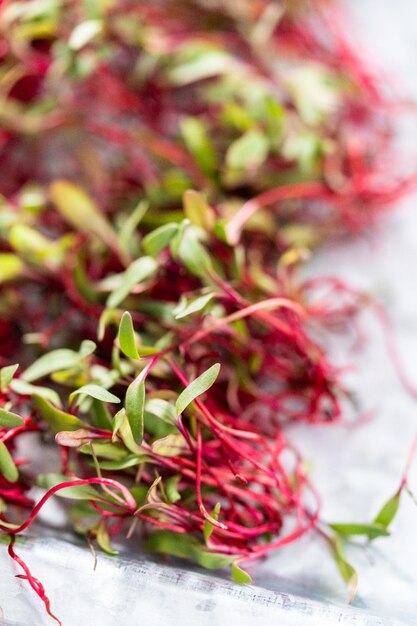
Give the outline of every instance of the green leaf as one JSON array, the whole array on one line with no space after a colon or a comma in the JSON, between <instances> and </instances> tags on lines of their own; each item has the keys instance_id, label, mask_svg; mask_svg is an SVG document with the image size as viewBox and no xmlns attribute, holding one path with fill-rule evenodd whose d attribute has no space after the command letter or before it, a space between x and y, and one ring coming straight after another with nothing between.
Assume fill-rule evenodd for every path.
<instances>
[{"instance_id":1,"label":"green leaf","mask_svg":"<svg viewBox=\"0 0 417 626\"><path fill-rule=\"evenodd\" d=\"M331 71L323 65L316 63L305 63L296 67L286 74L286 85L303 120L309 125L317 125L324 120L328 118L339 105L341 93L340 85Z\"/></svg>"},{"instance_id":2,"label":"green leaf","mask_svg":"<svg viewBox=\"0 0 417 626\"><path fill-rule=\"evenodd\" d=\"M104 339L107 325L111 323L119 323L120 313L117 309L111 309L107 308L103 310L100 316L97 331L97 337L100 342Z\"/></svg>"},{"instance_id":3,"label":"green leaf","mask_svg":"<svg viewBox=\"0 0 417 626\"><path fill-rule=\"evenodd\" d=\"M113 420L112 437L112 441L115 441L117 439L117 435L123 422L126 418L125 408L122 408L115 414Z\"/></svg>"},{"instance_id":4,"label":"green leaf","mask_svg":"<svg viewBox=\"0 0 417 626\"><path fill-rule=\"evenodd\" d=\"M220 364L215 364L197 378L191 383L187 387L179 396L175 404L177 415L180 415L187 407L191 403L199 396L207 391L214 383L218 376L220 369Z\"/></svg>"},{"instance_id":5,"label":"green leaf","mask_svg":"<svg viewBox=\"0 0 417 626\"><path fill-rule=\"evenodd\" d=\"M103 458L108 459L114 461L120 461L125 458L126 454L126 450L121 445L112 442L107 439L103 440L99 440L95 439L95 440L89 442L88 445L83 445L80 451L84 454L88 455L92 455L92 450L96 457L101 459Z\"/></svg>"},{"instance_id":6,"label":"green leaf","mask_svg":"<svg viewBox=\"0 0 417 626\"><path fill-rule=\"evenodd\" d=\"M11 381L10 386L13 391L19 395L26 396L30 397L36 395L40 396L48 400L53 404L57 406L61 406L61 401L59 396L55 390L45 387L30 384L23 380L19 379L15 379Z\"/></svg>"},{"instance_id":7,"label":"green leaf","mask_svg":"<svg viewBox=\"0 0 417 626\"><path fill-rule=\"evenodd\" d=\"M149 208L149 204L147 200L143 200L138 203L135 209L131 212L127 218L121 226L120 230L119 235L118 234L120 246L125 249L129 249L132 245L132 241L134 237L138 224L139 224Z\"/></svg>"},{"instance_id":8,"label":"green leaf","mask_svg":"<svg viewBox=\"0 0 417 626\"><path fill-rule=\"evenodd\" d=\"M118 239L112 227L93 201L85 191L70 181L64 180L57 180L50 186L50 195L51 199L64 219L72 226L85 233L89 236L93 235L99 238L113 250L118 250Z\"/></svg>"},{"instance_id":9,"label":"green leaf","mask_svg":"<svg viewBox=\"0 0 417 626\"><path fill-rule=\"evenodd\" d=\"M385 527L375 522L371 524L345 523L334 523L329 525L333 530L342 535L349 536L367 536L370 540L382 536L388 536L389 534Z\"/></svg>"},{"instance_id":10,"label":"green leaf","mask_svg":"<svg viewBox=\"0 0 417 626\"><path fill-rule=\"evenodd\" d=\"M228 555L217 553L209 552L203 548L199 548L194 551L193 558L199 565L207 569L221 569L229 565L233 562L233 557Z\"/></svg>"},{"instance_id":11,"label":"green leaf","mask_svg":"<svg viewBox=\"0 0 417 626\"><path fill-rule=\"evenodd\" d=\"M19 364L12 364L14 365L6 366L0 369L0 390L2 390L6 388L10 383L12 381L13 377L19 366Z\"/></svg>"},{"instance_id":12,"label":"green leaf","mask_svg":"<svg viewBox=\"0 0 417 626\"><path fill-rule=\"evenodd\" d=\"M163 456L167 457L176 456L183 456L188 449L187 443L185 439L182 434L178 433L172 433L153 442L152 447L152 451L157 454Z\"/></svg>"},{"instance_id":13,"label":"green leaf","mask_svg":"<svg viewBox=\"0 0 417 626\"><path fill-rule=\"evenodd\" d=\"M83 484L76 486L66 487L55 493L59 497L77 500L88 500L99 501L103 500L103 496L92 486L87 484ZM42 488L48 490L57 485L74 480L77 480L75 478L53 473L43 475L39 475L36 481L37 485Z\"/></svg>"},{"instance_id":14,"label":"green leaf","mask_svg":"<svg viewBox=\"0 0 417 626\"><path fill-rule=\"evenodd\" d=\"M374 524L379 525L384 528L387 529L395 517L400 505L401 491L398 491L385 503L377 515L374 520Z\"/></svg>"},{"instance_id":15,"label":"green leaf","mask_svg":"<svg viewBox=\"0 0 417 626\"><path fill-rule=\"evenodd\" d=\"M24 419L18 415L14 413L4 409L0 408L0 426L7 427L16 427L20 426L24 423Z\"/></svg>"},{"instance_id":16,"label":"green leaf","mask_svg":"<svg viewBox=\"0 0 417 626\"><path fill-rule=\"evenodd\" d=\"M134 380L129 386L126 393L125 404L126 415L131 429L134 440L137 444L141 444L143 439L144 423L145 384L143 380Z\"/></svg>"},{"instance_id":17,"label":"green leaf","mask_svg":"<svg viewBox=\"0 0 417 626\"><path fill-rule=\"evenodd\" d=\"M93 400L91 411L92 412L91 421L93 426L107 430L112 431L113 425L113 419L111 414L106 404L105 404L99 400Z\"/></svg>"},{"instance_id":18,"label":"green leaf","mask_svg":"<svg viewBox=\"0 0 417 626\"><path fill-rule=\"evenodd\" d=\"M158 266L155 260L150 256L145 256L138 259L131 264L123 274L119 275L120 281L118 287L111 293L106 302L106 306L110 308L116 308L129 294L133 287L151 277L156 271Z\"/></svg>"},{"instance_id":19,"label":"green leaf","mask_svg":"<svg viewBox=\"0 0 417 626\"><path fill-rule=\"evenodd\" d=\"M261 132L257 130L252 130L247 132L229 146L226 155L226 163L228 167L237 170L245 170L259 167L267 159L269 148L269 142L266 136Z\"/></svg>"},{"instance_id":20,"label":"green leaf","mask_svg":"<svg viewBox=\"0 0 417 626\"><path fill-rule=\"evenodd\" d=\"M183 219L178 225L177 233L175 235L172 239L170 243L170 248L171 254L175 259L178 255L179 249L181 241L186 230L191 227L194 231L198 239L200 239L206 235L200 229L196 228L191 225L188 219Z\"/></svg>"},{"instance_id":21,"label":"green leaf","mask_svg":"<svg viewBox=\"0 0 417 626\"><path fill-rule=\"evenodd\" d=\"M185 227L177 233L176 237L171 241L171 251L174 257L180 259L191 273L204 279L207 279L207 275L212 271L212 265L211 260L206 250L201 243L200 240L204 234L199 228L185 223Z\"/></svg>"},{"instance_id":22,"label":"green leaf","mask_svg":"<svg viewBox=\"0 0 417 626\"><path fill-rule=\"evenodd\" d=\"M69 396L71 403L75 397L79 395L86 395L104 402L115 403L120 403L120 399L116 396L107 390L95 384L87 384L72 392Z\"/></svg>"},{"instance_id":23,"label":"green leaf","mask_svg":"<svg viewBox=\"0 0 417 626\"><path fill-rule=\"evenodd\" d=\"M165 480L164 485L164 490L168 500L171 503L175 503L181 499L181 495L177 489L181 476L177 474Z\"/></svg>"},{"instance_id":24,"label":"green leaf","mask_svg":"<svg viewBox=\"0 0 417 626\"><path fill-rule=\"evenodd\" d=\"M180 86L185 85L219 75L231 72L239 67L233 56L223 51L210 46L202 46L191 49L182 50L176 64L169 72L169 79L176 85Z\"/></svg>"},{"instance_id":25,"label":"green leaf","mask_svg":"<svg viewBox=\"0 0 417 626\"><path fill-rule=\"evenodd\" d=\"M57 408L44 397L35 394L33 397L33 401L41 416L51 428L54 433L57 433L61 431L74 431L87 426L87 424L76 417Z\"/></svg>"},{"instance_id":26,"label":"green leaf","mask_svg":"<svg viewBox=\"0 0 417 626\"><path fill-rule=\"evenodd\" d=\"M200 119L193 117L185 117L181 122L181 132L188 150L196 160L200 168L206 175L211 176L215 174L217 166L217 161L214 149L203 124Z\"/></svg>"},{"instance_id":27,"label":"green leaf","mask_svg":"<svg viewBox=\"0 0 417 626\"><path fill-rule=\"evenodd\" d=\"M213 229L215 221L215 214L212 208L208 204L201 194L193 190L186 190L183 197L184 212L185 216L190 222L190 223L207 231L211 231Z\"/></svg>"},{"instance_id":28,"label":"green leaf","mask_svg":"<svg viewBox=\"0 0 417 626\"><path fill-rule=\"evenodd\" d=\"M21 260L15 254L7 253L0 253L0 284L4 282L10 281L19 278L24 275L25 266Z\"/></svg>"},{"instance_id":29,"label":"green leaf","mask_svg":"<svg viewBox=\"0 0 417 626\"><path fill-rule=\"evenodd\" d=\"M22 256L30 262L41 266L48 262L55 270L59 268L62 263L65 252L73 242L73 236L69 235L65 236L60 239L53 241L49 239L36 230L24 224L17 224L13 225L8 234L8 240L12 247Z\"/></svg>"},{"instance_id":30,"label":"green leaf","mask_svg":"<svg viewBox=\"0 0 417 626\"><path fill-rule=\"evenodd\" d=\"M159 398L152 398L146 402L145 409L146 412L156 416L157 417L168 424L175 425L177 421L177 417L175 409L173 405L167 401L163 399Z\"/></svg>"},{"instance_id":31,"label":"green leaf","mask_svg":"<svg viewBox=\"0 0 417 626\"><path fill-rule=\"evenodd\" d=\"M345 558L343 553L343 549L340 541L336 540L332 544L333 553L337 566L342 577L346 584L348 589L349 599L349 603L352 602L356 594L358 583L358 576L356 571L353 567Z\"/></svg>"},{"instance_id":32,"label":"green leaf","mask_svg":"<svg viewBox=\"0 0 417 626\"><path fill-rule=\"evenodd\" d=\"M80 356L77 352L67 349L58 349L43 355L35 361L22 373L21 378L28 382L33 382L33 381L46 376L53 372L69 369L75 366L79 362Z\"/></svg>"},{"instance_id":33,"label":"green leaf","mask_svg":"<svg viewBox=\"0 0 417 626\"><path fill-rule=\"evenodd\" d=\"M68 42L68 46L73 50L79 50L82 48L97 36L102 30L102 24L101 20L93 19L95 20L86 20L77 24L71 33Z\"/></svg>"},{"instance_id":34,"label":"green leaf","mask_svg":"<svg viewBox=\"0 0 417 626\"><path fill-rule=\"evenodd\" d=\"M85 358L93 354L97 346L95 342L91 340L87 339L82 341L80 346L79 353L79 354L81 358Z\"/></svg>"},{"instance_id":35,"label":"green leaf","mask_svg":"<svg viewBox=\"0 0 417 626\"><path fill-rule=\"evenodd\" d=\"M208 303L216 295L212 292L201 296L189 302L184 297L182 300L175 308L173 312L175 319L181 319L191 314L202 311Z\"/></svg>"},{"instance_id":36,"label":"green leaf","mask_svg":"<svg viewBox=\"0 0 417 626\"><path fill-rule=\"evenodd\" d=\"M118 551L113 549L111 545L110 540L109 534L103 522L101 522L98 526L96 535L97 541L102 550L108 554L114 556L118 555L119 553Z\"/></svg>"},{"instance_id":37,"label":"green leaf","mask_svg":"<svg viewBox=\"0 0 417 626\"><path fill-rule=\"evenodd\" d=\"M119 327L118 336L120 347L123 353L130 358L135 359L139 359L140 357L136 348L136 344L133 324L132 319L130 313L126 311L123 315L121 319Z\"/></svg>"},{"instance_id":38,"label":"green leaf","mask_svg":"<svg viewBox=\"0 0 417 626\"><path fill-rule=\"evenodd\" d=\"M207 519L204 523L203 530L203 535L206 543L206 545L214 529L214 525L209 521ZM218 520L221 508L221 504L217 502L211 514L211 517L217 521Z\"/></svg>"},{"instance_id":39,"label":"green leaf","mask_svg":"<svg viewBox=\"0 0 417 626\"><path fill-rule=\"evenodd\" d=\"M10 454L5 444L0 440L0 473L10 482L16 482L18 479L18 471Z\"/></svg>"},{"instance_id":40,"label":"green leaf","mask_svg":"<svg viewBox=\"0 0 417 626\"><path fill-rule=\"evenodd\" d=\"M251 576L244 570L238 566L234 561L232 564L232 580L237 583L244 584L249 584L253 581L252 580Z\"/></svg>"},{"instance_id":41,"label":"green leaf","mask_svg":"<svg viewBox=\"0 0 417 626\"><path fill-rule=\"evenodd\" d=\"M97 288L97 284L95 281L91 281L86 266L86 260L83 255L80 254L74 258L73 273L73 277L74 283L81 297L89 303L97 303L100 299L101 295Z\"/></svg>"},{"instance_id":42,"label":"green leaf","mask_svg":"<svg viewBox=\"0 0 417 626\"><path fill-rule=\"evenodd\" d=\"M135 442L132 432L131 427L128 420L125 409L122 409L122 411L118 413L116 417L119 424L119 435L121 438L125 447L131 452L137 455L143 454L143 448Z\"/></svg>"},{"instance_id":43,"label":"green leaf","mask_svg":"<svg viewBox=\"0 0 417 626\"><path fill-rule=\"evenodd\" d=\"M193 537L187 534L181 534L166 530L153 532L150 537L146 540L145 545L149 551L162 554L169 554L181 558L193 560L203 567L210 569L219 569L231 564L236 557L210 552Z\"/></svg>"},{"instance_id":44,"label":"green leaf","mask_svg":"<svg viewBox=\"0 0 417 626\"><path fill-rule=\"evenodd\" d=\"M243 132L248 130L253 127L254 121L248 111L243 107L234 102L225 102L223 106L222 120L225 124L233 127L239 131Z\"/></svg>"},{"instance_id":45,"label":"green leaf","mask_svg":"<svg viewBox=\"0 0 417 626\"><path fill-rule=\"evenodd\" d=\"M147 235L146 235L142 241L143 248L146 254L152 257L157 256L163 249L167 247L172 239L178 231L179 227L177 223L168 223L152 231Z\"/></svg>"},{"instance_id":46,"label":"green leaf","mask_svg":"<svg viewBox=\"0 0 417 626\"><path fill-rule=\"evenodd\" d=\"M123 459L116 461L100 461L99 465L101 469L110 470L118 470L127 469L144 463L150 460L150 457L144 454L145 455L127 454Z\"/></svg>"}]
</instances>

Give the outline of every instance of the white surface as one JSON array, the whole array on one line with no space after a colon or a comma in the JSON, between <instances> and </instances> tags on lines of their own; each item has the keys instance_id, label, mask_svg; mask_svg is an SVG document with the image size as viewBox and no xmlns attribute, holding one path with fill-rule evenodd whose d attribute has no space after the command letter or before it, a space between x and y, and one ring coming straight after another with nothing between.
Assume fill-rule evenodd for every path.
<instances>
[{"instance_id":1,"label":"white surface","mask_svg":"<svg viewBox=\"0 0 417 626\"><path fill-rule=\"evenodd\" d=\"M52 608L64 617L64 626L76 626L87 624L110 626L115 624L156 626L167 625L196 626L212 626L216 624L235 624L238 618L240 626L272 624L291 626L400 626L399 622L378 618L352 609L347 615L343 609L298 598L289 594L275 594L253 586L240 586L205 575L164 566L142 558L131 561L120 558L116 561L100 555L96 572L93 572L93 560L87 549L49 539L36 539L31 549L19 547L21 552L40 578L47 579L49 595L53 598ZM8 603L14 610L4 609L3 619L8 626L36 626L55 623L44 616L42 605L32 599L26 588L15 585L8 590ZM0 589L3 594L5 583L13 573L7 565L2 571Z\"/></svg>"},{"instance_id":2,"label":"white surface","mask_svg":"<svg viewBox=\"0 0 417 626\"><path fill-rule=\"evenodd\" d=\"M93 573L91 556L87 550L52 540L43 539L16 547L44 584L56 613L65 617L64 626L92 623L107 626L119 620L126 626L167 624L174 626L230 624L238 620L241 625L318 626L336 625L377 626L398 624L417 625L417 508L405 497L390 539L378 540L367 550L351 549L348 555L359 571L360 585L354 608L346 607L346 591L330 555L320 541L309 538L286 548L251 570L258 587L242 588L218 577L194 571L159 565L138 555L129 563L100 556L97 571ZM369 345L361 357L362 367L355 382L365 406L378 406L378 414L374 420L358 429L338 427L294 428L290 435L312 465L313 476L323 495L325 520L334 521L370 521L380 506L396 489L408 450L417 429L417 403L409 398L398 381L382 344L382 336L375 319L368 317ZM310 273L343 275L355 286L385 292L388 309L396 327L402 359L417 385L417 200L416 196L407 200L370 239L351 241L322 251L310 268ZM389 65L409 92L417 96L417 0L354 0L353 4L359 15L362 32L378 60ZM44 614L42 605L25 583L12 578L13 566L7 557L5 547L0 544L0 605L3 610L5 623L36 626L53 623ZM414 483L417 488L417 477L414 469Z\"/></svg>"}]
</instances>

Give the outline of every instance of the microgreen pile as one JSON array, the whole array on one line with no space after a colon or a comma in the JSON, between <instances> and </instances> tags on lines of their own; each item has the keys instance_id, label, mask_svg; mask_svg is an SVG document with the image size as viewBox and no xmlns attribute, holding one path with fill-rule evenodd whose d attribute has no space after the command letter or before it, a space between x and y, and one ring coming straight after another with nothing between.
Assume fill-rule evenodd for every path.
<instances>
[{"instance_id":1,"label":"microgreen pile","mask_svg":"<svg viewBox=\"0 0 417 626\"><path fill-rule=\"evenodd\" d=\"M259 0L180 0L73 2L38 0L31 2L4 2L0 8L0 120L1 209L0 225L0 529L10 536L9 552L54 619L43 587L15 552L13 539L35 521L45 502L55 494L77 501L67 509L75 531L113 555L112 540L139 535L148 551L188 559L210 570L230 566L235 582L251 582L245 564L316 529L332 548L341 573L354 594L357 574L343 556L342 536L359 534L371 538L386 535L406 479L372 524L325 526L320 520L320 500L298 453L285 435L288 422L335 423L342 419L352 396L326 349L326 334L334 327L348 332L368 299L336 279L305 280L299 270L319 244L367 229L381 212L414 184L414 178L401 167L395 142L395 117L401 109L344 37L338 3ZM38 432L44 446L56 447L61 455L55 473L33 474L30 459L20 458L19 439ZM35 506L29 490L35 485L47 491Z\"/></svg>"}]
</instances>

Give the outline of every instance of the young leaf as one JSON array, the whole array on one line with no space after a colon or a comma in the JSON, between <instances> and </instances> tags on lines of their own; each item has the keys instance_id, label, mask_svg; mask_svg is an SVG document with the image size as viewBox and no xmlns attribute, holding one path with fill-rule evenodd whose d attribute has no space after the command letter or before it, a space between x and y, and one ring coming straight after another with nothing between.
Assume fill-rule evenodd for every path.
<instances>
[{"instance_id":1,"label":"young leaf","mask_svg":"<svg viewBox=\"0 0 417 626\"><path fill-rule=\"evenodd\" d=\"M55 439L59 445L63 446L68 447L78 448L87 443L89 443L94 436L89 430L85 429L79 429L72 431L61 431L57 433Z\"/></svg>"},{"instance_id":2,"label":"young leaf","mask_svg":"<svg viewBox=\"0 0 417 626\"><path fill-rule=\"evenodd\" d=\"M203 567L210 569L219 569L231 564L235 557L211 552L207 551L204 546L197 541L197 539L187 534L179 534L175 532L167 530L153 532L146 541L145 545L149 551L162 554L169 554L176 557L190 559L196 562Z\"/></svg>"},{"instance_id":3,"label":"young leaf","mask_svg":"<svg viewBox=\"0 0 417 626\"><path fill-rule=\"evenodd\" d=\"M333 80L329 70L323 65L312 63L307 63L292 69L286 76L286 86L294 101L295 105L304 121L309 125L318 125L322 120L331 115L338 105L340 97L340 87L337 81Z\"/></svg>"},{"instance_id":4,"label":"young leaf","mask_svg":"<svg viewBox=\"0 0 417 626\"><path fill-rule=\"evenodd\" d=\"M167 479L164 483L164 490L168 500L171 503L175 503L181 499L181 495L178 491L178 484L181 477L179 473Z\"/></svg>"},{"instance_id":5,"label":"young leaf","mask_svg":"<svg viewBox=\"0 0 417 626\"><path fill-rule=\"evenodd\" d=\"M235 561L232 564L232 580L237 583L244 584L249 584L253 581L252 580L251 576L244 570L237 565Z\"/></svg>"},{"instance_id":6,"label":"young leaf","mask_svg":"<svg viewBox=\"0 0 417 626\"><path fill-rule=\"evenodd\" d=\"M36 395L42 397L46 399L54 405L61 406L61 401L59 396L55 390L49 388L30 384L23 380L19 379L13 379L10 384L12 390L19 395L26 396L31 396Z\"/></svg>"},{"instance_id":7,"label":"young leaf","mask_svg":"<svg viewBox=\"0 0 417 626\"><path fill-rule=\"evenodd\" d=\"M257 130L250 130L243 135L231 144L226 154L226 162L229 167L236 170L244 170L259 167L265 160L268 154L269 148L269 144L268 139L265 134Z\"/></svg>"},{"instance_id":8,"label":"young leaf","mask_svg":"<svg viewBox=\"0 0 417 626\"><path fill-rule=\"evenodd\" d=\"M212 300L215 294L210 292L209 294L203 295L197 298L190 302L185 299L173 310L173 312L175 319L181 319L193 313L199 312L203 310L210 300Z\"/></svg>"},{"instance_id":9,"label":"young leaf","mask_svg":"<svg viewBox=\"0 0 417 626\"><path fill-rule=\"evenodd\" d=\"M72 368L78 364L80 360L80 353L67 349L58 349L43 355L35 361L22 373L21 378L29 383L55 372Z\"/></svg>"},{"instance_id":10,"label":"young leaf","mask_svg":"<svg viewBox=\"0 0 417 626\"><path fill-rule=\"evenodd\" d=\"M195 117L185 117L181 123L181 132L188 150L195 159L203 172L208 176L212 176L216 173L217 161L215 152L206 130L201 120Z\"/></svg>"},{"instance_id":11,"label":"young leaf","mask_svg":"<svg viewBox=\"0 0 417 626\"><path fill-rule=\"evenodd\" d=\"M123 353L130 358L135 359L139 359L140 357L136 348L136 345L133 325L132 318L129 312L125 311L121 319L119 327L118 336L120 347Z\"/></svg>"},{"instance_id":12,"label":"young leaf","mask_svg":"<svg viewBox=\"0 0 417 626\"><path fill-rule=\"evenodd\" d=\"M7 281L16 279L21 277L24 273L25 267L22 261L16 255L9 253L0 253L0 284Z\"/></svg>"},{"instance_id":13,"label":"young leaf","mask_svg":"<svg viewBox=\"0 0 417 626\"><path fill-rule=\"evenodd\" d=\"M91 340L87 339L86 339L82 341L80 345L79 354L81 358L85 358L93 354L97 346L95 342Z\"/></svg>"},{"instance_id":14,"label":"young leaf","mask_svg":"<svg viewBox=\"0 0 417 626\"><path fill-rule=\"evenodd\" d=\"M206 520L204 524L203 531L203 535L206 543L206 545L214 529L214 526L210 521ZM217 521L218 520L221 508L221 504L217 502L211 514L211 517Z\"/></svg>"},{"instance_id":15,"label":"young leaf","mask_svg":"<svg viewBox=\"0 0 417 626\"><path fill-rule=\"evenodd\" d=\"M33 397L33 401L41 416L50 427L55 434L61 431L73 431L87 426L88 425L78 418L57 408L44 397L35 394Z\"/></svg>"},{"instance_id":16,"label":"young leaf","mask_svg":"<svg viewBox=\"0 0 417 626\"><path fill-rule=\"evenodd\" d=\"M91 422L93 426L106 430L112 431L113 425L113 419L111 414L106 404L99 400L94 399L92 403L91 412Z\"/></svg>"},{"instance_id":17,"label":"young leaf","mask_svg":"<svg viewBox=\"0 0 417 626\"><path fill-rule=\"evenodd\" d=\"M98 501L103 500L103 496L92 486L87 484L81 484L83 485L66 487L56 493L56 495L60 497L78 500L89 500ZM55 486L70 480L68 476L52 473L38 476L36 482L38 486L47 490ZM75 480L73 477L71 480Z\"/></svg>"},{"instance_id":18,"label":"young leaf","mask_svg":"<svg viewBox=\"0 0 417 626\"><path fill-rule=\"evenodd\" d=\"M382 536L388 536L389 534L386 528L379 524L375 522L371 524L345 523L339 523L329 524L330 527L339 534L347 536L367 536L370 540Z\"/></svg>"},{"instance_id":19,"label":"young leaf","mask_svg":"<svg viewBox=\"0 0 417 626\"><path fill-rule=\"evenodd\" d=\"M120 461L126 457L126 450L119 444L110 442L108 439L102 440L94 439L81 447L80 451L84 454L91 455L93 451L97 458L102 458L109 459L113 461Z\"/></svg>"},{"instance_id":20,"label":"young leaf","mask_svg":"<svg viewBox=\"0 0 417 626\"><path fill-rule=\"evenodd\" d=\"M7 410L0 408L0 426L7 427L16 427L21 426L24 422L23 418L16 414Z\"/></svg>"},{"instance_id":21,"label":"young leaf","mask_svg":"<svg viewBox=\"0 0 417 626\"><path fill-rule=\"evenodd\" d=\"M111 556L115 556L119 554L119 552L113 549L111 545L110 540L109 534L103 522L101 522L98 526L96 535L97 541L102 550Z\"/></svg>"},{"instance_id":22,"label":"young leaf","mask_svg":"<svg viewBox=\"0 0 417 626\"><path fill-rule=\"evenodd\" d=\"M215 221L215 215L213 209L208 204L201 194L193 190L187 190L184 194L183 198L184 212L185 216L190 222L190 223L207 231L211 231L213 229Z\"/></svg>"},{"instance_id":23,"label":"young leaf","mask_svg":"<svg viewBox=\"0 0 417 626\"><path fill-rule=\"evenodd\" d=\"M177 223L167 223L152 231L144 237L142 243L145 253L151 257L156 257L163 249L167 247L172 239L178 231L179 227Z\"/></svg>"},{"instance_id":24,"label":"young leaf","mask_svg":"<svg viewBox=\"0 0 417 626\"><path fill-rule=\"evenodd\" d=\"M79 50L82 48L98 35L102 30L102 24L101 20L93 19L95 20L86 20L77 24L71 33L68 42L68 46L73 50Z\"/></svg>"},{"instance_id":25,"label":"young leaf","mask_svg":"<svg viewBox=\"0 0 417 626\"><path fill-rule=\"evenodd\" d=\"M116 417L119 422L119 429L118 433L126 449L133 453L137 455L143 454L143 448L135 442L135 440L133 436L131 427L128 420L125 409L122 409L122 411L118 413Z\"/></svg>"},{"instance_id":26,"label":"young leaf","mask_svg":"<svg viewBox=\"0 0 417 626\"><path fill-rule=\"evenodd\" d=\"M224 74L238 70L239 66L233 56L221 50L206 46L202 46L192 51L191 57L182 59L170 70L169 75L170 80L176 85L182 86L194 82L206 79L217 75Z\"/></svg>"},{"instance_id":27,"label":"young leaf","mask_svg":"<svg viewBox=\"0 0 417 626\"><path fill-rule=\"evenodd\" d=\"M72 182L65 180L57 180L50 186L50 197L64 219L72 226L90 236L93 235L99 238L112 249L118 249L118 239L112 227L86 192Z\"/></svg>"},{"instance_id":28,"label":"young leaf","mask_svg":"<svg viewBox=\"0 0 417 626\"><path fill-rule=\"evenodd\" d=\"M157 417L168 424L175 425L177 419L177 415L174 406L166 400L159 398L152 398L146 402L145 409L146 412L156 416Z\"/></svg>"},{"instance_id":29,"label":"young leaf","mask_svg":"<svg viewBox=\"0 0 417 626\"><path fill-rule=\"evenodd\" d=\"M122 408L115 414L113 420L112 437L112 441L116 441L117 439L117 435L119 431L122 424L126 417L125 409L123 408Z\"/></svg>"},{"instance_id":30,"label":"young leaf","mask_svg":"<svg viewBox=\"0 0 417 626\"><path fill-rule=\"evenodd\" d=\"M356 571L350 563L344 557L342 546L339 540L334 540L332 548L334 557L340 573L348 588L348 594L349 602L351 604L356 594L358 583L358 576Z\"/></svg>"},{"instance_id":31,"label":"young leaf","mask_svg":"<svg viewBox=\"0 0 417 626\"><path fill-rule=\"evenodd\" d=\"M139 283L143 282L152 276L157 269L157 262L150 256L145 256L138 259L131 264L124 273L119 276L120 279L120 283L107 299L106 306L110 308L115 308L128 296L133 287Z\"/></svg>"},{"instance_id":32,"label":"young leaf","mask_svg":"<svg viewBox=\"0 0 417 626\"><path fill-rule=\"evenodd\" d=\"M188 386L179 396L175 404L177 415L180 415L187 407L191 403L199 396L208 390L214 383L220 371L220 364L216 363L192 382Z\"/></svg>"},{"instance_id":33,"label":"young leaf","mask_svg":"<svg viewBox=\"0 0 417 626\"><path fill-rule=\"evenodd\" d=\"M187 443L185 439L182 434L178 433L179 434L170 434L166 436L156 440L152 445L152 451L156 454L167 457L176 456L183 456L188 449Z\"/></svg>"},{"instance_id":34,"label":"young leaf","mask_svg":"<svg viewBox=\"0 0 417 626\"><path fill-rule=\"evenodd\" d=\"M121 226L118 237L120 246L125 249L129 249L134 241L134 235L138 225L148 210L149 208L149 203L145 200L141 200L134 210L130 213L126 220Z\"/></svg>"},{"instance_id":35,"label":"young leaf","mask_svg":"<svg viewBox=\"0 0 417 626\"><path fill-rule=\"evenodd\" d=\"M72 392L69 397L71 403L77 395L86 395L104 402L115 403L120 403L120 399L116 396L107 390L95 384L87 384Z\"/></svg>"},{"instance_id":36,"label":"young leaf","mask_svg":"<svg viewBox=\"0 0 417 626\"><path fill-rule=\"evenodd\" d=\"M5 444L0 440L0 475L2 475L10 482L16 482L18 478L18 471L10 454Z\"/></svg>"},{"instance_id":37,"label":"young leaf","mask_svg":"<svg viewBox=\"0 0 417 626\"><path fill-rule=\"evenodd\" d=\"M111 323L116 325L119 321L120 316L120 312L116 309L111 309L107 308L103 310L100 316L97 331L97 337L99 341L102 341L104 338L107 326Z\"/></svg>"},{"instance_id":38,"label":"young leaf","mask_svg":"<svg viewBox=\"0 0 417 626\"><path fill-rule=\"evenodd\" d=\"M401 495L401 491L398 491L385 503L375 518L373 523L377 524L386 529L387 529L393 520L399 508Z\"/></svg>"},{"instance_id":39,"label":"young leaf","mask_svg":"<svg viewBox=\"0 0 417 626\"><path fill-rule=\"evenodd\" d=\"M229 565L233 562L233 557L225 554L209 552L203 547L199 547L194 550L192 557L199 565L207 569L221 569Z\"/></svg>"},{"instance_id":40,"label":"young leaf","mask_svg":"<svg viewBox=\"0 0 417 626\"><path fill-rule=\"evenodd\" d=\"M126 415L131 429L134 440L137 444L141 444L143 439L144 423L145 384L143 380L138 381L134 380L129 386L126 393L125 404Z\"/></svg>"},{"instance_id":41,"label":"young leaf","mask_svg":"<svg viewBox=\"0 0 417 626\"><path fill-rule=\"evenodd\" d=\"M146 455L141 455L141 456L134 454L128 454L123 459L114 461L100 461L99 465L101 469L110 470L116 470L127 469L144 463L150 460L150 457Z\"/></svg>"},{"instance_id":42,"label":"young leaf","mask_svg":"<svg viewBox=\"0 0 417 626\"><path fill-rule=\"evenodd\" d=\"M179 231L171 243L171 252L174 257L180 259L191 273L204 279L207 279L207 274L212 271L212 265L210 257L200 240L204 235L202 230L194 226L185 223L184 228Z\"/></svg>"},{"instance_id":43,"label":"young leaf","mask_svg":"<svg viewBox=\"0 0 417 626\"><path fill-rule=\"evenodd\" d=\"M50 265L56 269L61 265L65 248L65 244L69 243L69 240L53 241L43 235L35 229L23 224L16 223L10 230L8 234L8 239L10 244L19 254L32 263L41 265L47 261Z\"/></svg>"},{"instance_id":44,"label":"young leaf","mask_svg":"<svg viewBox=\"0 0 417 626\"><path fill-rule=\"evenodd\" d=\"M19 364L13 364L15 365L6 366L0 369L0 390L2 390L6 388L10 383L12 381L13 377L19 366Z\"/></svg>"}]
</instances>

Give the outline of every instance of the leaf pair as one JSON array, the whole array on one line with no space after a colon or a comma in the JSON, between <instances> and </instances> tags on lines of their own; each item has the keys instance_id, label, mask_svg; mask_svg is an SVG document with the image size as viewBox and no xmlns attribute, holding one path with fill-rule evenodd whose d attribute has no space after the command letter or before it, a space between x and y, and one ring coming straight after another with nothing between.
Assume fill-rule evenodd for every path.
<instances>
[{"instance_id":1,"label":"leaf pair","mask_svg":"<svg viewBox=\"0 0 417 626\"><path fill-rule=\"evenodd\" d=\"M372 540L381 536L388 536L389 534L388 528L394 519L399 508L401 493L401 488L385 503L376 516L372 523L368 524L352 523L337 523L329 524L329 526L339 534L345 536L365 536Z\"/></svg>"},{"instance_id":2,"label":"leaf pair","mask_svg":"<svg viewBox=\"0 0 417 626\"><path fill-rule=\"evenodd\" d=\"M334 557L339 570L343 578L347 585L349 594L349 603L353 601L358 585L358 576L356 571L350 563L345 558L342 545L341 538L355 536L366 536L369 540L373 540L378 537L390 535L388 529L394 519L399 507L401 494L400 488L382 507L371 524L349 523L334 523L328 525L339 535L332 542L332 548Z\"/></svg>"}]
</instances>

